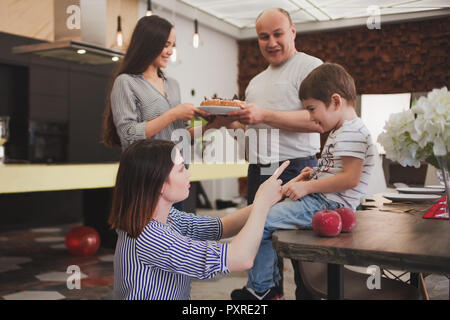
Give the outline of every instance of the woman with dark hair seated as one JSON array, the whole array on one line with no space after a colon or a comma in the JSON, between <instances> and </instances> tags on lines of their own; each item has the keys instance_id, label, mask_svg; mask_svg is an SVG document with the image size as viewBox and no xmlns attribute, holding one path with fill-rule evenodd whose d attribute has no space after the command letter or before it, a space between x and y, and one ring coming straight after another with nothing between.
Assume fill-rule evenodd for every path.
<instances>
[{"instance_id":1,"label":"woman with dark hair seated","mask_svg":"<svg viewBox=\"0 0 450 320\"><path fill-rule=\"evenodd\" d=\"M186 170L183 159L173 142L159 140L139 140L125 150L121 158L114 191L113 202L109 223L118 233L114 264L114 295L116 299L190 299L191 278L206 279L211 278L218 274L246 270L251 268L260 243L267 214L271 206L281 200L281 182L278 178L287 165L288 161L282 164L272 177L261 185L251 206L238 210L222 218L198 216L180 211L172 207L173 203L184 200L189 195L189 181L190 173ZM218 240L235 236L230 243L219 243Z\"/></svg>"}]
</instances>

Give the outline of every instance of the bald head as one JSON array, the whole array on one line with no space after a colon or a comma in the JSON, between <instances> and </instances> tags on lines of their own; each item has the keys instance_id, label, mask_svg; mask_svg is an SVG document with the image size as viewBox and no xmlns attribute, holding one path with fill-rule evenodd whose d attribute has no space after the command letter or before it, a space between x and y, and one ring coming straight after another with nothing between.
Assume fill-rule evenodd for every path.
<instances>
[{"instance_id":1,"label":"bald head","mask_svg":"<svg viewBox=\"0 0 450 320\"><path fill-rule=\"evenodd\" d=\"M278 66L286 61L295 54L297 53L295 46L295 40L296 34L295 25L292 23L288 12L280 8L272 8L264 11L259 15L256 21L256 30L258 37L258 42L260 50L265 59L273 66Z\"/></svg>"},{"instance_id":2,"label":"bald head","mask_svg":"<svg viewBox=\"0 0 450 320\"><path fill-rule=\"evenodd\" d=\"M271 9L267 9L260 13L257 18L255 23L257 24L259 19L264 15L267 13L268 14L274 14L280 13L284 15L287 19L289 23L289 25L292 25L292 20L290 16L289 12L281 8L269 8Z\"/></svg>"}]
</instances>

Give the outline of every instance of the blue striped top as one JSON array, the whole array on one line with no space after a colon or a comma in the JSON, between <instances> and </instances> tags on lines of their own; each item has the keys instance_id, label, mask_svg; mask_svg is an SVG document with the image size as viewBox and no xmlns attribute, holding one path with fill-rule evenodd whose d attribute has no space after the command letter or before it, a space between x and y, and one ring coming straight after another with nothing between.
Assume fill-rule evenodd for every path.
<instances>
[{"instance_id":1,"label":"blue striped top","mask_svg":"<svg viewBox=\"0 0 450 320\"><path fill-rule=\"evenodd\" d=\"M228 244L215 242L222 237L222 224L219 218L200 216L179 211L173 208L169 212L168 224L166 224L153 220L146 226L137 239L132 238L125 232L119 229L114 262L114 299L170 300L168 299L185 300L190 299L191 278L206 279L211 278L220 273L229 273L227 265L227 254Z\"/></svg>"}]
</instances>

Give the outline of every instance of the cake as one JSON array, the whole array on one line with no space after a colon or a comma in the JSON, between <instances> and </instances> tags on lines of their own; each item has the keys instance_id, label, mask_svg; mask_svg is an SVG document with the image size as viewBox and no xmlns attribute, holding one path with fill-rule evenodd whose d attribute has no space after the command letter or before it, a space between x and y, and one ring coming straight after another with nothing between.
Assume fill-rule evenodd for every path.
<instances>
[{"instance_id":1,"label":"cake","mask_svg":"<svg viewBox=\"0 0 450 320\"><path fill-rule=\"evenodd\" d=\"M205 100L201 102L200 106L228 106L237 107L241 106L244 102L240 100L234 99L219 99L221 98L209 99L205 98Z\"/></svg>"}]
</instances>

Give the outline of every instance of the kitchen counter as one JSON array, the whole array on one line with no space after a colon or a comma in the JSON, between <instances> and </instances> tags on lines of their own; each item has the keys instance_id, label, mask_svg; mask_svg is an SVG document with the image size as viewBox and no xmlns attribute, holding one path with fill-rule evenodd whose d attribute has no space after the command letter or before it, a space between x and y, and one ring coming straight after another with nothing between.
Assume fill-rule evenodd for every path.
<instances>
[{"instance_id":1,"label":"kitchen counter","mask_svg":"<svg viewBox=\"0 0 450 320\"><path fill-rule=\"evenodd\" d=\"M0 168L0 193L13 193L85 189L110 188L114 186L119 163L115 163L81 164L7 164ZM190 180L195 181L239 177L243 177L247 176L248 163L219 164L212 164L198 163L190 164L189 170L191 174Z\"/></svg>"}]
</instances>

